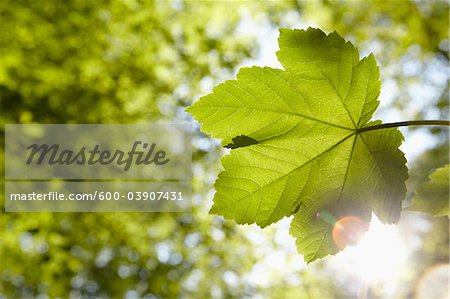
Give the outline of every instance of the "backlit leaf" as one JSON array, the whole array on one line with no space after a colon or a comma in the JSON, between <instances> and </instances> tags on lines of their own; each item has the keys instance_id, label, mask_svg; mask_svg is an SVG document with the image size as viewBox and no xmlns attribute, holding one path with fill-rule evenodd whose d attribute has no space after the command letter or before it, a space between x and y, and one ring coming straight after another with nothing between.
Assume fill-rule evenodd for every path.
<instances>
[{"instance_id":1,"label":"backlit leaf","mask_svg":"<svg viewBox=\"0 0 450 299\"><path fill-rule=\"evenodd\" d=\"M230 80L216 86L211 94L203 97L187 110L202 124L201 129L214 137L223 139L223 145L237 145L222 160L223 169L215 185L216 192L211 212L242 224L256 223L262 228L294 214L291 233L297 240L298 251L309 261L337 252L338 248L332 239L333 224L317 219L316 214L333 207L329 212L336 218L345 216L341 211L361 217L368 222L372 211L385 223L395 223L399 218L407 174L403 153L398 148L404 138L397 129L376 130L360 132L361 128L380 124L380 121L368 123L378 105L377 97L380 91L379 70L373 54L360 60L358 51L350 42L346 42L335 32L327 35L317 28L305 30L280 30L278 58L285 70L263 67L241 68L235 80ZM359 207L356 212L349 209L355 202ZM240 146L238 141L250 141Z\"/></svg>"},{"instance_id":2,"label":"backlit leaf","mask_svg":"<svg viewBox=\"0 0 450 299\"><path fill-rule=\"evenodd\" d=\"M449 202L450 198L449 193L449 179L450 165L447 164L443 167L438 169L430 176L430 180L425 183L417 189L416 194L413 198L411 205L408 209L412 211L416 211L428 213L434 216L449 216Z\"/></svg>"}]
</instances>

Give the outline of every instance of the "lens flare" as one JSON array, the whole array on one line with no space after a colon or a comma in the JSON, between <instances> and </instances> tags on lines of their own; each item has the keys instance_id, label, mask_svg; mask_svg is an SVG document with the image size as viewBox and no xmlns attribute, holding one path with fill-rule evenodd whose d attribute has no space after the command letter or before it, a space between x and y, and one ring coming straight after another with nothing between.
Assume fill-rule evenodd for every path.
<instances>
[{"instance_id":1,"label":"lens flare","mask_svg":"<svg viewBox=\"0 0 450 299\"><path fill-rule=\"evenodd\" d=\"M422 276L416 288L415 293L415 299L427 298L447 299L450 294L449 292L450 288L448 282L449 282L450 266L449 264L443 264L439 265L436 265L426 270L426 271Z\"/></svg>"},{"instance_id":2,"label":"lens flare","mask_svg":"<svg viewBox=\"0 0 450 299\"><path fill-rule=\"evenodd\" d=\"M341 271L346 274L362 280L372 286L383 287L379 291L396 290L400 282L408 272L408 258L410 253L399 229L396 225L388 225L384 224L377 218L375 214L372 214L372 220L368 230L361 239L357 246L348 248L337 255L335 259L329 260L334 269ZM419 299L426 298L435 298L431 297L422 297Z\"/></svg>"},{"instance_id":3,"label":"lens flare","mask_svg":"<svg viewBox=\"0 0 450 299\"><path fill-rule=\"evenodd\" d=\"M368 224L360 218L355 216L347 216L340 219L335 223L333 227L332 236L333 240L338 248L343 249L348 245L355 246L367 230L368 228Z\"/></svg>"}]
</instances>

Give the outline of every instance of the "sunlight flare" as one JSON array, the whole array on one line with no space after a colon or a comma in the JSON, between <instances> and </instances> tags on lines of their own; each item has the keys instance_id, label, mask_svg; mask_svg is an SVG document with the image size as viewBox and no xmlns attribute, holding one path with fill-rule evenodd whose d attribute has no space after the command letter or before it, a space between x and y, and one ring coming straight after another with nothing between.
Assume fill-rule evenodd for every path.
<instances>
[{"instance_id":1,"label":"sunlight flare","mask_svg":"<svg viewBox=\"0 0 450 299\"><path fill-rule=\"evenodd\" d=\"M394 225L383 225L377 217L373 214L369 229L356 246L347 248L344 252L336 257L336 266L370 283L385 282L393 282L398 281L402 274L406 269L406 263L408 252L405 242L401 238L398 228Z\"/></svg>"}]
</instances>

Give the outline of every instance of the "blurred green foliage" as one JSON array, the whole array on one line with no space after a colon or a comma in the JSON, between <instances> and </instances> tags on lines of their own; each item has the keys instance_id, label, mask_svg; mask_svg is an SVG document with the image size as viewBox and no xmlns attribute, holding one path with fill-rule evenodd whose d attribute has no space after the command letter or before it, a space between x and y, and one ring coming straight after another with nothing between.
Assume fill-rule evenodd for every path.
<instances>
[{"instance_id":1,"label":"blurred green foliage","mask_svg":"<svg viewBox=\"0 0 450 299\"><path fill-rule=\"evenodd\" d=\"M394 97L386 109L397 109L401 115L424 117L431 115L445 117L447 113L448 74L445 68L448 62L448 2L370 1L350 2L318 1L243 2L131 1L10 1L0 1L0 85L2 134L6 123L131 123L185 121L189 119L183 108L217 82L232 76L239 65L260 55L256 31L287 27L319 26L326 31L336 30L367 50L374 51L379 61L384 82L390 85ZM346 298L354 294L354 290L336 282L324 263L289 272L296 279L274 275L263 287L247 278L259 261L258 247L243 228L208 214L220 151L219 145L197 132L193 138L194 206L192 214L176 213L0 213L0 297L23 298L42 296L68 298L210 298L244 297L285 298ZM442 230L448 222L441 219L435 226L440 235L432 233L425 239L426 251L420 251L417 269L425 269L434 262L448 259L448 243L442 243ZM446 132L436 130L440 140L434 150L440 154L422 158L420 178L425 178L437 162L448 142ZM428 92L429 97L413 110L411 86L418 83ZM268 251L284 250L274 242L265 245ZM411 294L417 276L412 275L408 291L400 294ZM245 29L249 22L257 24L254 32ZM271 239L273 230L265 233Z\"/></svg>"},{"instance_id":2,"label":"blurred green foliage","mask_svg":"<svg viewBox=\"0 0 450 299\"><path fill-rule=\"evenodd\" d=\"M11 1L2 3L2 27L9 29L2 32L2 68L0 74L3 92L8 100L8 112L5 121L10 122L80 123L137 122L160 117L173 118L179 103L191 99L186 97L173 98L173 91L184 84L189 91L197 91L200 80L210 74L218 73L221 68L232 68L252 51L248 39L230 37L240 17L227 9L225 4L217 5L196 3L187 5L158 1L122 1L89 3L85 1L53 2Z\"/></svg>"}]
</instances>

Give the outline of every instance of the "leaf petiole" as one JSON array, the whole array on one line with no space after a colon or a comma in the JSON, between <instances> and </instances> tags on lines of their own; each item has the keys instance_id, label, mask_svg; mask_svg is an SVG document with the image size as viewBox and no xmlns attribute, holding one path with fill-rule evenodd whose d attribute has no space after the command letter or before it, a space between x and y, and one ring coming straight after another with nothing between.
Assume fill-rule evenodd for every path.
<instances>
[{"instance_id":1,"label":"leaf petiole","mask_svg":"<svg viewBox=\"0 0 450 299\"><path fill-rule=\"evenodd\" d=\"M407 126L450 126L450 121L446 120L413 120L411 121L404 121L400 122L388 123L372 126L366 127L361 128L356 130L357 133L360 133L368 131L383 129L396 127Z\"/></svg>"}]
</instances>

